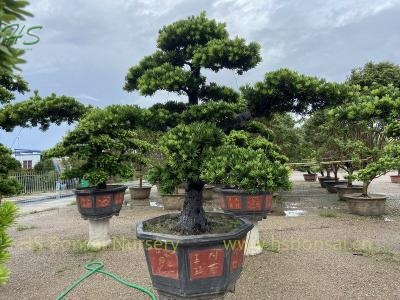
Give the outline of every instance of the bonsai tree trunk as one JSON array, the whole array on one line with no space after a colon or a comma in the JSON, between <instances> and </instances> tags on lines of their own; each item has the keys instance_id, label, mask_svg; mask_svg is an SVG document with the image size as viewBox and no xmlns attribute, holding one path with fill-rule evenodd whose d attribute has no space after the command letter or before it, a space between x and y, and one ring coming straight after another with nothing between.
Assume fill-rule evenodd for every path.
<instances>
[{"instance_id":1,"label":"bonsai tree trunk","mask_svg":"<svg viewBox=\"0 0 400 300\"><path fill-rule=\"evenodd\" d=\"M336 182L338 180L338 176L337 176L339 168L337 164L333 164L332 169L333 167L334 178Z\"/></svg>"},{"instance_id":2,"label":"bonsai tree trunk","mask_svg":"<svg viewBox=\"0 0 400 300\"><path fill-rule=\"evenodd\" d=\"M185 197L183 209L180 216L179 220L175 228L182 233L187 235L198 234L202 233L209 232L211 228L210 224L206 218L204 208L203 210L202 195L202 191L205 184L202 182L196 182L186 181L184 185L185 185Z\"/></svg>"},{"instance_id":3,"label":"bonsai tree trunk","mask_svg":"<svg viewBox=\"0 0 400 300\"><path fill-rule=\"evenodd\" d=\"M362 195L366 197L368 197L368 188L370 184L370 181L364 181L363 184Z\"/></svg>"},{"instance_id":4,"label":"bonsai tree trunk","mask_svg":"<svg viewBox=\"0 0 400 300\"><path fill-rule=\"evenodd\" d=\"M348 170L349 177L348 178L348 187L352 187L353 183L352 175L354 171L353 172L353 168L350 167Z\"/></svg>"},{"instance_id":5,"label":"bonsai tree trunk","mask_svg":"<svg viewBox=\"0 0 400 300\"><path fill-rule=\"evenodd\" d=\"M96 187L96 189L107 189L107 186L106 182L101 182L103 183L99 183Z\"/></svg>"},{"instance_id":6,"label":"bonsai tree trunk","mask_svg":"<svg viewBox=\"0 0 400 300\"><path fill-rule=\"evenodd\" d=\"M327 172L327 177L331 177L330 174L331 171L328 167Z\"/></svg>"},{"instance_id":7,"label":"bonsai tree trunk","mask_svg":"<svg viewBox=\"0 0 400 300\"><path fill-rule=\"evenodd\" d=\"M400 176L400 170L399 168L398 173L397 175Z\"/></svg>"},{"instance_id":8,"label":"bonsai tree trunk","mask_svg":"<svg viewBox=\"0 0 400 300\"><path fill-rule=\"evenodd\" d=\"M140 165L139 168L139 187L142 188L143 184L143 180L142 169L142 165Z\"/></svg>"}]
</instances>

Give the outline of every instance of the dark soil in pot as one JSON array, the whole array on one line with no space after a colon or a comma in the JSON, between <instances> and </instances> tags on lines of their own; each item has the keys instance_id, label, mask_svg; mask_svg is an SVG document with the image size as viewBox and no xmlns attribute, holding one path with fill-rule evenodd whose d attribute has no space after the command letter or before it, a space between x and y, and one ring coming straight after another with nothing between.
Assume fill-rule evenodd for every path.
<instances>
[{"instance_id":1,"label":"dark soil in pot","mask_svg":"<svg viewBox=\"0 0 400 300\"><path fill-rule=\"evenodd\" d=\"M174 215L170 214L165 217L166 218L153 219L143 222L143 229L146 231L166 234L181 235L181 233L174 228L178 222L179 218L178 214ZM217 215L207 215L207 219L211 225L211 230L208 234L219 234L228 232L241 225L243 223L238 219L233 216L225 214L219 214Z\"/></svg>"}]
</instances>

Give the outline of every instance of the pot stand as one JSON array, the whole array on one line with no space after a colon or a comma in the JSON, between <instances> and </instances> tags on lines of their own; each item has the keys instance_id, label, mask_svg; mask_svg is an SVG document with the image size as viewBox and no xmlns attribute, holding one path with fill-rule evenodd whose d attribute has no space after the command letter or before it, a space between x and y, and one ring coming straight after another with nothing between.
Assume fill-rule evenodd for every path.
<instances>
[{"instance_id":1,"label":"pot stand","mask_svg":"<svg viewBox=\"0 0 400 300\"><path fill-rule=\"evenodd\" d=\"M262 220L262 218L260 217L248 217L248 218L254 225L253 229L247 233L245 248L245 255L248 256L253 256L262 253L263 249L261 246L259 233L258 222Z\"/></svg>"},{"instance_id":2,"label":"pot stand","mask_svg":"<svg viewBox=\"0 0 400 300\"><path fill-rule=\"evenodd\" d=\"M110 225L110 221L111 217L106 217L108 218L98 219L89 219L89 238L88 247L97 249L106 247L110 245L111 245L112 241L109 233Z\"/></svg>"}]
</instances>

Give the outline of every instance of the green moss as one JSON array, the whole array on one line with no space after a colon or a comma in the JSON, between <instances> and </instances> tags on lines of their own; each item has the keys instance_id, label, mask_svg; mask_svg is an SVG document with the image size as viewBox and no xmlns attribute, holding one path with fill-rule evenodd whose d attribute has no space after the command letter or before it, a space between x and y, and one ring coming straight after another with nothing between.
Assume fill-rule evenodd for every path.
<instances>
[{"instance_id":1,"label":"green moss","mask_svg":"<svg viewBox=\"0 0 400 300\"><path fill-rule=\"evenodd\" d=\"M143 223L143 227L144 231L156 233L178 235L183 235L175 229L177 223L179 219L179 214L170 215L164 215L157 218L146 221ZM211 225L211 231L207 234L218 234L227 233L233 230L241 225L242 221L232 216L228 215L215 215L207 214L207 219Z\"/></svg>"},{"instance_id":2,"label":"green moss","mask_svg":"<svg viewBox=\"0 0 400 300\"><path fill-rule=\"evenodd\" d=\"M319 214L321 217L334 218L338 217L338 214L334 211L324 210L326 211L321 211Z\"/></svg>"}]
</instances>

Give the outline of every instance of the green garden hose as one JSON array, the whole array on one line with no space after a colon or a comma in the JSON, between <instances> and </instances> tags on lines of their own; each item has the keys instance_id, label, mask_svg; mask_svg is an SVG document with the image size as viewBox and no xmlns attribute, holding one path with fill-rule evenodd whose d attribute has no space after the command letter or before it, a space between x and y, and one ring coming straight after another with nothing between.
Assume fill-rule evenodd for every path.
<instances>
[{"instance_id":1,"label":"green garden hose","mask_svg":"<svg viewBox=\"0 0 400 300\"><path fill-rule=\"evenodd\" d=\"M110 272L103 270L104 265L102 261L97 261L95 260L85 265L85 268L88 272L72 284L59 295L56 299L60 300L64 299L67 295L69 293L85 280L91 276L96 273L100 273L108 276L112 278L122 284L127 286L138 290L144 293L149 296L153 300L157 300L156 296L152 292L145 288L132 283L127 282Z\"/></svg>"}]
</instances>

